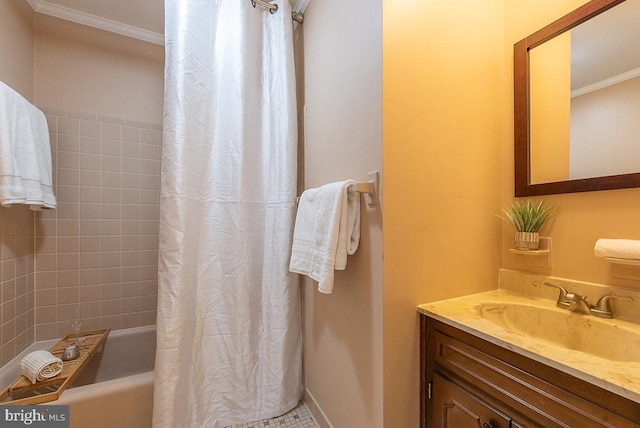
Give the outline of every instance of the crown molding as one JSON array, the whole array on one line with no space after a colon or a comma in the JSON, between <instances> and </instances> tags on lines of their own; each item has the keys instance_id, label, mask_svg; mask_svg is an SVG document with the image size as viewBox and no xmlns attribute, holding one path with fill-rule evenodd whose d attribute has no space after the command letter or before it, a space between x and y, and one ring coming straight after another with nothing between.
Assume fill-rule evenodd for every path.
<instances>
[{"instance_id":1,"label":"crown molding","mask_svg":"<svg viewBox=\"0 0 640 428\"><path fill-rule=\"evenodd\" d=\"M26 0L35 12L78 23L84 25L130 37L138 39L143 41L160 45L164 45L164 35L137 27L118 22L54 4L50 3L45 0Z\"/></svg>"},{"instance_id":2,"label":"crown molding","mask_svg":"<svg viewBox=\"0 0 640 428\"><path fill-rule=\"evenodd\" d=\"M27 2L35 12L37 5L38 4L40 0L26 0Z\"/></svg>"},{"instance_id":3,"label":"crown molding","mask_svg":"<svg viewBox=\"0 0 640 428\"><path fill-rule=\"evenodd\" d=\"M571 92L571 98L575 97L614 85L640 76L640 68L637 68L621 74L608 79L577 89Z\"/></svg>"}]
</instances>

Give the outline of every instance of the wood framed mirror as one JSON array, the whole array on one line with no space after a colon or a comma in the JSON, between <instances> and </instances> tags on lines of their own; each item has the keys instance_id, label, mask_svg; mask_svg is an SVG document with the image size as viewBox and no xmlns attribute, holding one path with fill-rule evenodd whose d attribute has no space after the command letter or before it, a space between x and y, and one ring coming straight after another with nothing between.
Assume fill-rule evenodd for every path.
<instances>
[{"instance_id":1,"label":"wood framed mirror","mask_svg":"<svg viewBox=\"0 0 640 428\"><path fill-rule=\"evenodd\" d=\"M514 113L515 197L640 187L640 48L640 25L635 10L640 14L640 0L593 0L515 44L514 49ZM615 106L598 98L614 90L625 95L615 100ZM632 112L618 112L619 104L631 106ZM614 121L622 117L631 117L630 123L620 124ZM612 153L617 146L626 147L627 152ZM580 135L588 137L586 143L579 142ZM600 53L610 55L606 58L599 57ZM618 15L622 22L612 21ZM580 62L589 55L586 63Z\"/></svg>"}]
</instances>

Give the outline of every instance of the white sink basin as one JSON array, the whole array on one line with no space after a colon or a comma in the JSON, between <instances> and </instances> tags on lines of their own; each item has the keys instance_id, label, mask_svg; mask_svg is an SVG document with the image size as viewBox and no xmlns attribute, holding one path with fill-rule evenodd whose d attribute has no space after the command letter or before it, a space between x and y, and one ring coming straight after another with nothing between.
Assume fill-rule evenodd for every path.
<instances>
[{"instance_id":1,"label":"white sink basin","mask_svg":"<svg viewBox=\"0 0 640 428\"><path fill-rule=\"evenodd\" d=\"M567 310L514 303L488 302L476 306L479 316L497 325L510 332L526 336L561 347L586 353L598 357L621 362L640 362L640 327L632 323L616 320L610 320L574 313Z\"/></svg>"}]
</instances>

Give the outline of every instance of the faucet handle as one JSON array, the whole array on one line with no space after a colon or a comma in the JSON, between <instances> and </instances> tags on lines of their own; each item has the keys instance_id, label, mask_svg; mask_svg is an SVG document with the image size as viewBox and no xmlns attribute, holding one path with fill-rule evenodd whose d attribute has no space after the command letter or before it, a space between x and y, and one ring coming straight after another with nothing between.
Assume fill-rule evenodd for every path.
<instances>
[{"instance_id":1,"label":"faucet handle","mask_svg":"<svg viewBox=\"0 0 640 428\"><path fill-rule=\"evenodd\" d=\"M591 310L592 314L598 317L605 318L613 318L613 314L610 302L611 300L634 301L630 296L620 296L611 294L613 295L606 295L600 298L595 306Z\"/></svg>"},{"instance_id":2,"label":"faucet handle","mask_svg":"<svg viewBox=\"0 0 640 428\"><path fill-rule=\"evenodd\" d=\"M545 281L544 285L549 287L556 288L560 291L560 293L556 303L556 306L563 309L567 309L570 305L570 303L567 298L568 292L566 289L560 286L546 282Z\"/></svg>"}]
</instances>

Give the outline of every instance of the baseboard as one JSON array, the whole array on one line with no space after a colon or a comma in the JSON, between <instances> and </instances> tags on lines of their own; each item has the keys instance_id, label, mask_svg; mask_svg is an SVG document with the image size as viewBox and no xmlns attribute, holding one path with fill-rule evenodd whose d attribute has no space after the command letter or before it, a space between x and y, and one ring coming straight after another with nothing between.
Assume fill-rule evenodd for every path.
<instances>
[{"instance_id":1,"label":"baseboard","mask_svg":"<svg viewBox=\"0 0 640 428\"><path fill-rule=\"evenodd\" d=\"M307 388L304 388L303 395L303 402L308 409L311 416L318 427L319 428L333 428L333 426L311 393Z\"/></svg>"}]
</instances>

